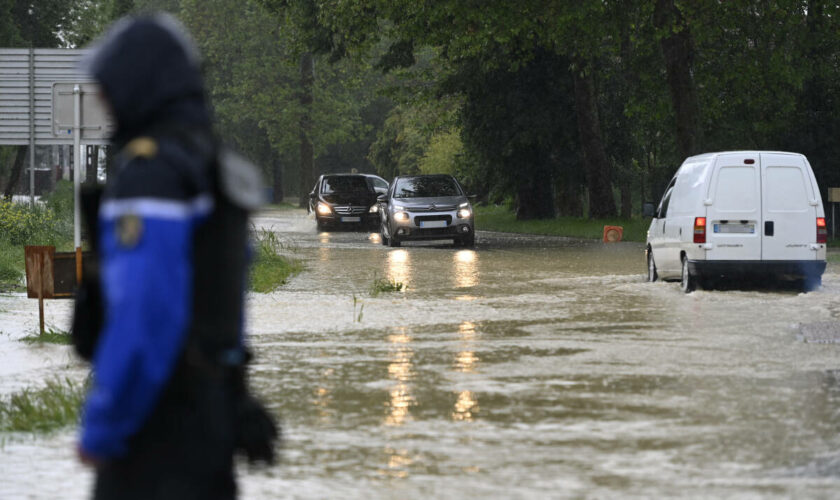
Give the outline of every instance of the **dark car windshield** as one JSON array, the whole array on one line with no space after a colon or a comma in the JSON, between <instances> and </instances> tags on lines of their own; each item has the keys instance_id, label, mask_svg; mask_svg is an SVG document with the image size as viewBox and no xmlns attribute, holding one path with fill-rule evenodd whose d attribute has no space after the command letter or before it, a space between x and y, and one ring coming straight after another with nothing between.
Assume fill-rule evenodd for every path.
<instances>
[{"instance_id":1,"label":"dark car windshield","mask_svg":"<svg viewBox=\"0 0 840 500\"><path fill-rule=\"evenodd\" d=\"M395 187L393 197L396 198L412 198L431 197L458 196L462 194L456 182L451 177L445 176L430 176L428 177L412 177L399 179Z\"/></svg>"},{"instance_id":2,"label":"dark car windshield","mask_svg":"<svg viewBox=\"0 0 840 500\"><path fill-rule=\"evenodd\" d=\"M369 193L373 191L369 186L364 176L333 176L324 178L321 191L323 194L346 193Z\"/></svg>"}]
</instances>

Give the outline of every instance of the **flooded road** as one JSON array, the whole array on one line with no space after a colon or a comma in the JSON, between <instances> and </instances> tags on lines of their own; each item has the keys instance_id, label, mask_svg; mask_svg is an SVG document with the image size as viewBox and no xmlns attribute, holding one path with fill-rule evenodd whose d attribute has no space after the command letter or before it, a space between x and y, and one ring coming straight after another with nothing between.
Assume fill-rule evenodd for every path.
<instances>
[{"instance_id":1,"label":"flooded road","mask_svg":"<svg viewBox=\"0 0 840 500\"><path fill-rule=\"evenodd\" d=\"M474 251L430 244L383 247L375 234L347 232L317 233L314 221L298 211L276 211L259 217L257 227L276 231L292 256L303 259L308 269L274 293L250 295L248 327L256 354L252 381L283 420L286 441L280 466L241 473L243 498L683 498L832 498L840 486L840 347L831 328L840 317L840 267L830 264L821 290L807 295L788 291L700 291L684 296L676 283L645 283L643 245L480 233ZM71 431L49 437L6 443L0 455L0 484L2 499L23 491L47 499L58 484L72 485L72 498L84 498L89 477L70 464ZM370 295L371 284L382 276L404 284L404 290ZM803 336L802 325L819 324L815 335Z\"/></svg>"}]
</instances>

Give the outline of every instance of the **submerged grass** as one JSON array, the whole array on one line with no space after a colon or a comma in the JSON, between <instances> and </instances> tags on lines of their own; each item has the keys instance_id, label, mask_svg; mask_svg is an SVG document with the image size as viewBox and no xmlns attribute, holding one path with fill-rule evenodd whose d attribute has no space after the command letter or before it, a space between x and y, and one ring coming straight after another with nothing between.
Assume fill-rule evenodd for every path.
<instances>
[{"instance_id":1,"label":"submerged grass","mask_svg":"<svg viewBox=\"0 0 840 500\"><path fill-rule=\"evenodd\" d=\"M62 330L49 327L47 327L43 334L37 333L21 338L21 341L32 344L51 344L68 345L72 343L72 339L70 333Z\"/></svg>"},{"instance_id":2,"label":"submerged grass","mask_svg":"<svg viewBox=\"0 0 840 500\"><path fill-rule=\"evenodd\" d=\"M260 293L268 293L287 282L290 277L302 271L304 267L301 261L283 256L279 252L283 250L296 251L297 247L294 243L280 239L273 231L263 229L252 231L256 256L250 272L250 290Z\"/></svg>"},{"instance_id":3,"label":"submerged grass","mask_svg":"<svg viewBox=\"0 0 840 500\"><path fill-rule=\"evenodd\" d=\"M396 281L395 279L390 279L382 277L382 278L374 279L370 289L370 295L375 297L381 293L394 292L402 291L404 287L404 283Z\"/></svg>"},{"instance_id":4,"label":"submerged grass","mask_svg":"<svg viewBox=\"0 0 840 500\"><path fill-rule=\"evenodd\" d=\"M0 431L9 432L47 432L76 423L85 392L85 384L76 383L68 378L56 378L47 381L46 385L39 389L28 389L12 394L8 399L0 400Z\"/></svg>"},{"instance_id":5,"label":"submerged grass","mask_svg":"<svg viewBox=\"0 0 840 500\"><path fill-rule=\"evenodd\" d=\"M603 227L606 225L623 226L623 241L631 241L644 242L650 222L649 218L634 218L629 220L617 218L607 219L590 219L574 217L558 217L553 219L518 221L514 212L502 206L476 207L476 229L481 230L528 234L549 235L601 240L603 236Z\"/></svg>"}]
</instances>

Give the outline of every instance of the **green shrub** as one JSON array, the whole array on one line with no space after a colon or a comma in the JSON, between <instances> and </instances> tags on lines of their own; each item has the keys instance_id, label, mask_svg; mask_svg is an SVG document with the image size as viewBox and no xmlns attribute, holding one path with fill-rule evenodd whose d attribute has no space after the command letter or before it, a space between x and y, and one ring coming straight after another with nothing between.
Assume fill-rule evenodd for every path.
<instances>
[{"instance_id":1,"label":"green shrub","mask_svg":"<svg viewBox=\"0 0 840 500\"><path fill-rule=\"evenodd\" d=\"M33 208L26 204L0 201L0 238L14 245L55 245L61 238L59 221L54 212L49 208L37 205Z\"/></svg>"}]
</instances>

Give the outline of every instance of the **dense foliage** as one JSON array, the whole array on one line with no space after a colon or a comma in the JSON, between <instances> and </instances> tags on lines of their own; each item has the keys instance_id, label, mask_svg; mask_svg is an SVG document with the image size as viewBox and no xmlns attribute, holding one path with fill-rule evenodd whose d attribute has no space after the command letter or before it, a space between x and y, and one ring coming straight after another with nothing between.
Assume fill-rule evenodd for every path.
<instances>
[{"instance_id":1,"label":"dense foliage","mask_svg":"<svg viewBox=\"0 0 840 500\"><path fill-rule=\"evenodd\" d=\"M813 0L606 0L598 2L475 0L103 0L0 0L0 33L0 46L85 44L111 20L129 11L165 9L179 16L192 31L206 57L208 86L222 135L262 165L279 193L305 193L319 172L375 169L385 177L416 172L450 172L490 202L512 199L519 218L552 218L555 214L596 217L627 216L643 202L655 200L683 157L708 150L751 149L795 150L809 156L822 188L840 185L840 172L833 164L840 151L840 69L839 4ZM0 148L0 169L15 156Z\"/></svg>"}]
</instances>

